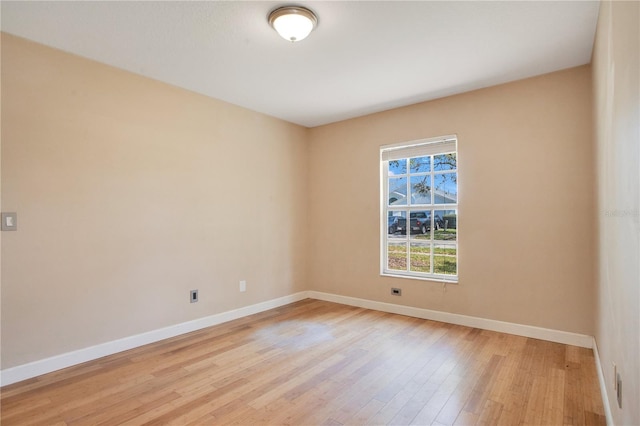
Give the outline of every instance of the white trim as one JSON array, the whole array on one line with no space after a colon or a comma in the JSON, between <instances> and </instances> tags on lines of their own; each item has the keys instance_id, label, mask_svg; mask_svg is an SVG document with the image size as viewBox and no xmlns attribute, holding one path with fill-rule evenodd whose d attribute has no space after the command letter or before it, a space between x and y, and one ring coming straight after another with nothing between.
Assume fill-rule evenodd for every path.
<instances>
[{"instance_id":1,"label":"white trim","mask_svg":"<svg viewBox=\"0 0 640 426\"><path fill-rule=\"evenodd\" d=\"M147 332L104 343L21 365L0 371L0 386L4 386L75 365L162 340L240 318L299 301L308 298L308 292L305 291L225 312Z\"/></svg>"},{"instance_id":2,"label":"white trim","mask_svg":"<svg viewBox=\"0 0 640 426\"><path fill-rule=\"evenodd\" d=\"M311 298L391 313L471 327L511 334L565 344L588 348L592 348L593 342L593 336L520 324L506 322L439 311L356 298L313 291L309 291L307 295Z\"/></svg>"},{"instance_id":3,"label":"white trim","mask_svg":"<svg viewBox=\"0 0 640 426\"><path fill-rule=\"evenodd\" d=\"M574 333L463 315L374 301L314 291L303 291L294 294L225 312L101 344L10 368L0 371L0 387L78 364L173 337L254 314L309 298L403 315L506 333L594 349L608 424L612 424L610 410L594 337Z\"/></svg>"},{"instance_id":4,"label":"white trim","mask_svg":"<svg viewBox=\"0 0 640 426\"><path fill-rule=\"evenodd\" d=\"M420 276L413 272L408 272L388 269L384 269L380 274L380 276L385 277L399 278L406 279L414 279L424 281L430 281L438 283L455 284L457 285L459 283L458 276L450 276L439 274L434 274L426 276ZM398 242L406 242L401 240Z\"/></svg>"},{"instance_id":5,"label":"white trim","mask_svg":"<svg viewBox=\"0 0 640 426\"><path fill-rule=\"evenodd\" d=\"M606 422L608 426L613 426L614 424L613 418L607 392L607 388L605 379L595 337L593 339L592 345L599 382L600 386L601 394L606 418Z\"/></svg>"}]
</instances>

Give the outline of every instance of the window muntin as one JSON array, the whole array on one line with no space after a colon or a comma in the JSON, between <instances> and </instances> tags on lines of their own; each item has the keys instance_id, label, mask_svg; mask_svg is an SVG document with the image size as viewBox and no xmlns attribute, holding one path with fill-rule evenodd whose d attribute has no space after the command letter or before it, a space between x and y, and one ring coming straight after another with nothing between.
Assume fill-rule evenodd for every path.
<instances>
[{"instance_id":1,"label":"window muntin","mask_svg":"<svg viewBox=\"0 0 640 426\"><path fill-rule=\"evenodd\" d=\"M457 233L458 225L457 214L458 206L457 139L452 136L381 148L381 156L383 228L382 235L381 271L382 275L407 276L417 278L442 280L457 283L458 271L458 240Z\"/></svg>"}]
</instances>

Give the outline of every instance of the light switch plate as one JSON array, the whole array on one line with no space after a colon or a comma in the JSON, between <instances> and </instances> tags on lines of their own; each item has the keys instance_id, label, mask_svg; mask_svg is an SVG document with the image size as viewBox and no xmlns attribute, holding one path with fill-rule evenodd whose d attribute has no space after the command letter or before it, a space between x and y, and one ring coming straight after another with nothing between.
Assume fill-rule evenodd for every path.
<instances>
[{"instance_id":1,"label":"light switch plate","mask_svg":"<svg viewBox=\"0 0 640 426\"><path fill-rule=\"evenodd\" d=\"M1 215L1 231L17 231L17 212L2 212Z\"/></svg>"}]
</instances>

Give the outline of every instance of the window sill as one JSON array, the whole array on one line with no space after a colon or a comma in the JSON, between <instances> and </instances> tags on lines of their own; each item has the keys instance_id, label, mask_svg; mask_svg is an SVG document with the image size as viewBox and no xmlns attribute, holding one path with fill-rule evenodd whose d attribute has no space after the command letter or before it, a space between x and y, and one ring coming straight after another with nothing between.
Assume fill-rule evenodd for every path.
<instances>
[{"instance_id":1,"label":"window sill","mask_svg":"<svg viewBox=\"0 0 640 426\"><path fill-rule=\"evenodd\" d=\"M420 276L398 273L382 272L379 274L383 277L398 278L410 279L424 281L429 281L438 283L451 284L458 284L458 277L451 277L425 276Z\"/></svg>"}]
</instances>

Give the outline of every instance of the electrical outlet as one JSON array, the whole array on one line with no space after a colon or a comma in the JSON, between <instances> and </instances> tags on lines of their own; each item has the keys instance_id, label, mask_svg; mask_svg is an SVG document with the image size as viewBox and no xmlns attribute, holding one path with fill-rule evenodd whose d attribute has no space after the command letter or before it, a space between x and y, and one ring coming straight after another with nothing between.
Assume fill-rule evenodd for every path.
<instances>
[{"instance_id":1,"label":"electrical outlet","mask_svg":"<svg viewBox=\"0 0 640 426\"><path fill-rule=\"evenodd\" d=\"M617 400L619 408L622 408L622 383L621 378L619 372L616 376L617 389L616 390Z\"/></svg>"},{"instance_id":2,"label":"electrical outlet","mask_svg":"<svg viewBox=\"0 0 640 426\"><path fill-rule=\"evenodd\" d=\"M17 213L13 212L1 212L1 231L17 231Z\"/></svg>"},{"instance_id":3,"label":"electrical outlet","mask_svg":"<svg viewBox=\"0 0 640 426\"><path fill-rule=\"evenodd\" d=\"M245 292L246 290L246 282L245 280L241 280L239 283L239 291L241 292Z\"/></svg>"},{"instance_id":4,"label":"electrical outlet","mask_svg":"<svg viewBox=\"0 0 640 426\"><path fill-rule=\"evenodd\" d=\"M190 293L190 303L194 303L198 302L198 291L197 289L195 290L191 290Z\"/></svg>"},{"instance_id":5,"label":"electrical outlet","mask_svg":"<svg viewBox=\"0 0 640 426\"><path fill-rule=\"evenodd\" d=\"M397 296L401 296L402 292L403 291L399 288L392 288L391 291L391 295Z\"/></svg>"}]
</instances>

